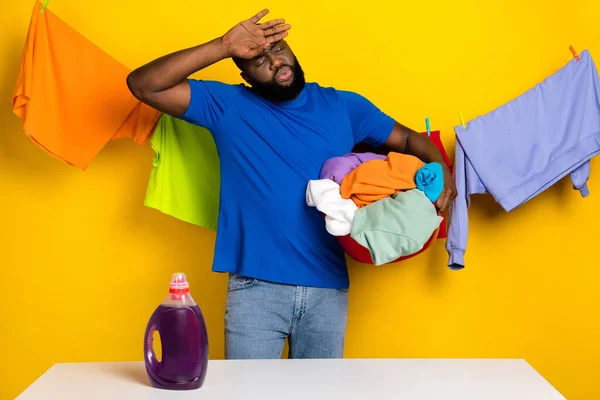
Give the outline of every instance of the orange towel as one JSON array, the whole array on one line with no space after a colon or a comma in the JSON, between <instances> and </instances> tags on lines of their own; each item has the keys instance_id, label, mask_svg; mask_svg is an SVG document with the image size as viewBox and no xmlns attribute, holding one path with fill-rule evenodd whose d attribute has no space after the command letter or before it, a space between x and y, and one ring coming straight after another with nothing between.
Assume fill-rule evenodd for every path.
<instances>
[{"instance_id":1,"label":"orange towel","mask_svg":"<svg viewBox=\"0 0 600 400\"><path fill-rule=\"evenodd\" d=\"M12 102L14 112L21 120L23 129L32 140L51 154L69 164L85 170L89 164L109 140L128 137L142 145L152 132L161 113L143 104L133 97L127 88L126 79L129 70L66 24L47 8L40 15L41 3L36 1L32 14Z\"/></svg>"},{"instance_id":2,"label":"orange towel","mask_svg":"<svg viewBox=\"0 0 600 400\"><path fill-rule=\"evenodd\" d=\"M416 185L414 181L414 177L417 171L424 166L424 163L416 157L399 153L391 152L385 160L373 160L365 162L356 168L351 172L342 180L341 189L341 194L344 199L352 199L359 208L363 207L376 201L392 195L402 190L414 189Z\"/></svg>"}]
</instances>

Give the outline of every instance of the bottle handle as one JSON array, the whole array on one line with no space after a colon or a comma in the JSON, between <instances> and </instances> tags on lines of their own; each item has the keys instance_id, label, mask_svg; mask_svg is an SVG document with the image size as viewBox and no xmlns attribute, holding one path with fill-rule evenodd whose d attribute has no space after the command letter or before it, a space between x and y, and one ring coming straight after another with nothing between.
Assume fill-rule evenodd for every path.
<instances>
[{"instance_id":1,"label":"bottle handle","mask_svg":"<svg viewBox=\"0 0 600 400\"><path fill-rule=\"evenodd\" d=\"M157 331L160 333L160 328L158 322L150 326L147 332L145 343L146 347L145 351L145 355L146 361L149 367L154 373L158 373L161 366L161 362L157 360L156 354L154 350L153 344L154 340L154 332Z\"/></svg>"}]
</instances>

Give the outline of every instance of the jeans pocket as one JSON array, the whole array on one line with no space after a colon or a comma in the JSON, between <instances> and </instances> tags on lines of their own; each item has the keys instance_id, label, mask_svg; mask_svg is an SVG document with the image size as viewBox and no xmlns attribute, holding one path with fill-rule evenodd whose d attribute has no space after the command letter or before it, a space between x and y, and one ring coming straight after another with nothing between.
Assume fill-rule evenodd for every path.
<instances>
[{"instance_id":1,"label":"jeans pocket","mask_svg":"<svg viewBox=\"0 0 600 400\"><path fill-rule=\"evenodd\" d=\"M238 292L244 290L246 290L256 285L258 279L246 277L236 274L231 273L229 278L228 289L228 293Z\"/></svg>"}]
</instances>

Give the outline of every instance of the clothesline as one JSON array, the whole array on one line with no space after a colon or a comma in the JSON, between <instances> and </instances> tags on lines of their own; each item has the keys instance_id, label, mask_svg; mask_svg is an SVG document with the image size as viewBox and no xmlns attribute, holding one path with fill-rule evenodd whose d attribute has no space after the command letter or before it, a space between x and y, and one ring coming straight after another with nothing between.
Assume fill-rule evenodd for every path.
<instances>
[{"instance_id":1,"label":"clothesline","mask_svg":"<svg viewBox=\"0 0 600 400\"><path fill-rule=\"evenodd\" d=\"M591 44L586 47L585 49L588 49L592 47L598 40L599 38L600 40L600 32L593 40Z\"/></svg>"},{"instance_id":2,"label":"clothesline","mask_svg":"<svg viewBox=\"0 0 600 400\"><path fill-rule=\"evenodd\" d=\"M211 133L205 130L200 135L193 126L143 105L133 97L124 83L128 70L47 9L40 15L42 3L37 1L33 12L21 62L21 68L13 98L13 111L21 118L24 131L41 147L61 160L84 169L110 140L128 137L141 144L149 138L156 153L145 204L187 222L214 229L218 216L220 196L214 189L220 185L219 158ZM567 152L576 160L568 165L554 163L552 168L543 169L544 176L534 174L528 164L532 154L538 160L549 160L548 154L564 154L563 148L576 149L576 144L564 142L564 137L577 143L584 131L575 126L573 135L565 121L576 120L598 127L597 98L596 91L572 91L573 87L587 83L554 77L561 85L564 95L552 97L544 91L529 92L525 94L529 107L519 100L519 116L538 111L536 118L520 120L512 114L505 116L497 109L493 115L480 119L489 126L483 128L472 120L468 140L457 140L457 149L462 152L454 169L456 174L465 177L453 210L454 230L447 243L447 251L455 253L449 263L454 269L463 267L468 233L468 198L470 194L491 192L508 211L544 190L546 182L551 184L570 164L579 165L572 176L574 186L586 194L585 183L589 174L589 157L581 158L580 154L590 154L589 147L600 139L600 134L580 145L577 150ZM590 72L594 66L588 51L583 51L580 62L568 62L563 70L587 68ZM196 140L192 160L182 162L183 153L175 154L183 144L182 135L186 135L185 149L191 149L191 140ZM564 128L547 132L534 123L541 119L558 121L555 125ZM102 85L95 78L79 79L76 86L68 81L53 78L59 76L97 77L103 75ZM528 139L517 149L511 148L512 140L503 140L505 134ZM500 133L494 148L490 147L489 135L476 134L484 129ZM495 167L503 164L501 158L509 155L515 158L514 165L498 172ZM427 124L427 131L438 148L444 154L438 131L431 131L431 125ZM587 84L596 87L599 77L591 73L571 75L579 79L594 75ZM481 150L493 148L484 156L476 167L476 162L465 163L466 159L472 160ZM529 187L514 186L524 181L523 172L528 172ZM85 52L86 63L74 63L73 59ZM565 101L575 105L576 100L590 107L565 106ZM191 173L184 173L172 165L184 165ZM600 33L591 42L586 50L598 43ZM507 190L503 182L513 183L514 190ZM457 137L467 128L457 126ZM177 195L183 191L191 195L184 198ZM85 97L84 93L96 93L93 98ZM486 172L493 177L480 179ZM184 208L190 210L195 213L181 213ZM360 257L352 254L342 245L353 259ZM583 95L595 98L578 100ZM203 187L191 184L204 181ZM543 99L545 107L536 107ZM549 133L558 140L548 140ZM600 145L594 150L600 155ZM465 173L465 164L471 168ZM547 96L537 100L534 96ZM555 150L552 145L563 146ZM82 90L81 81L87 85ZM76 105L78 112L71 112ZM367 253L367 261L373 257ZM178 144L172 146L169 140ZM85 131L86 135L76 134Z\"/></svg>"},{"instance_id":3,"label":"clothesline","mask_svg":"<svg viewBox=\"0 0 600 400\"><path fill-rule=\"evenodd\" d=\"M576 52L576 48L575 50L571 45L571 52L572 50L574 56L577 54L581 54L582 51L588 50L596 44L600 38L600 33L598 33L598 35L594 38L590 44L582 49L581 52ZM460 120L460 124L463 129L467 129L467 125L470 120L465 121L464 117L463 116L462 111L459 110L458 112ZM425 118L426 122L426 127L428 133L430 129L430 127L429 118L427 117Z\"/></svg>"}]
</instances>

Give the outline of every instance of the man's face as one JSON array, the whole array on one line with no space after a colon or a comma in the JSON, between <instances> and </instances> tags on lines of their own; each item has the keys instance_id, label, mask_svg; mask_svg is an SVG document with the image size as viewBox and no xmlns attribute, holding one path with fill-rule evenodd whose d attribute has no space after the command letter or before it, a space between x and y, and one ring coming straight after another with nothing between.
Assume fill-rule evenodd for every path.
<instances>
[{"instance_id":1,"label":"man's face","mask_svg":"<svg viewBox=\"0 0 600 400\"><path fill-rule=\"evenodd\" d=\"M290 48L285 41L282 40L273 44L261 54L252 59L243 61L243 77L252 87L255 92L268 100L276 102L288 101L297 97L304 87L305 83L304 74L295 56Z\"/></svg>"}]
</instances>

